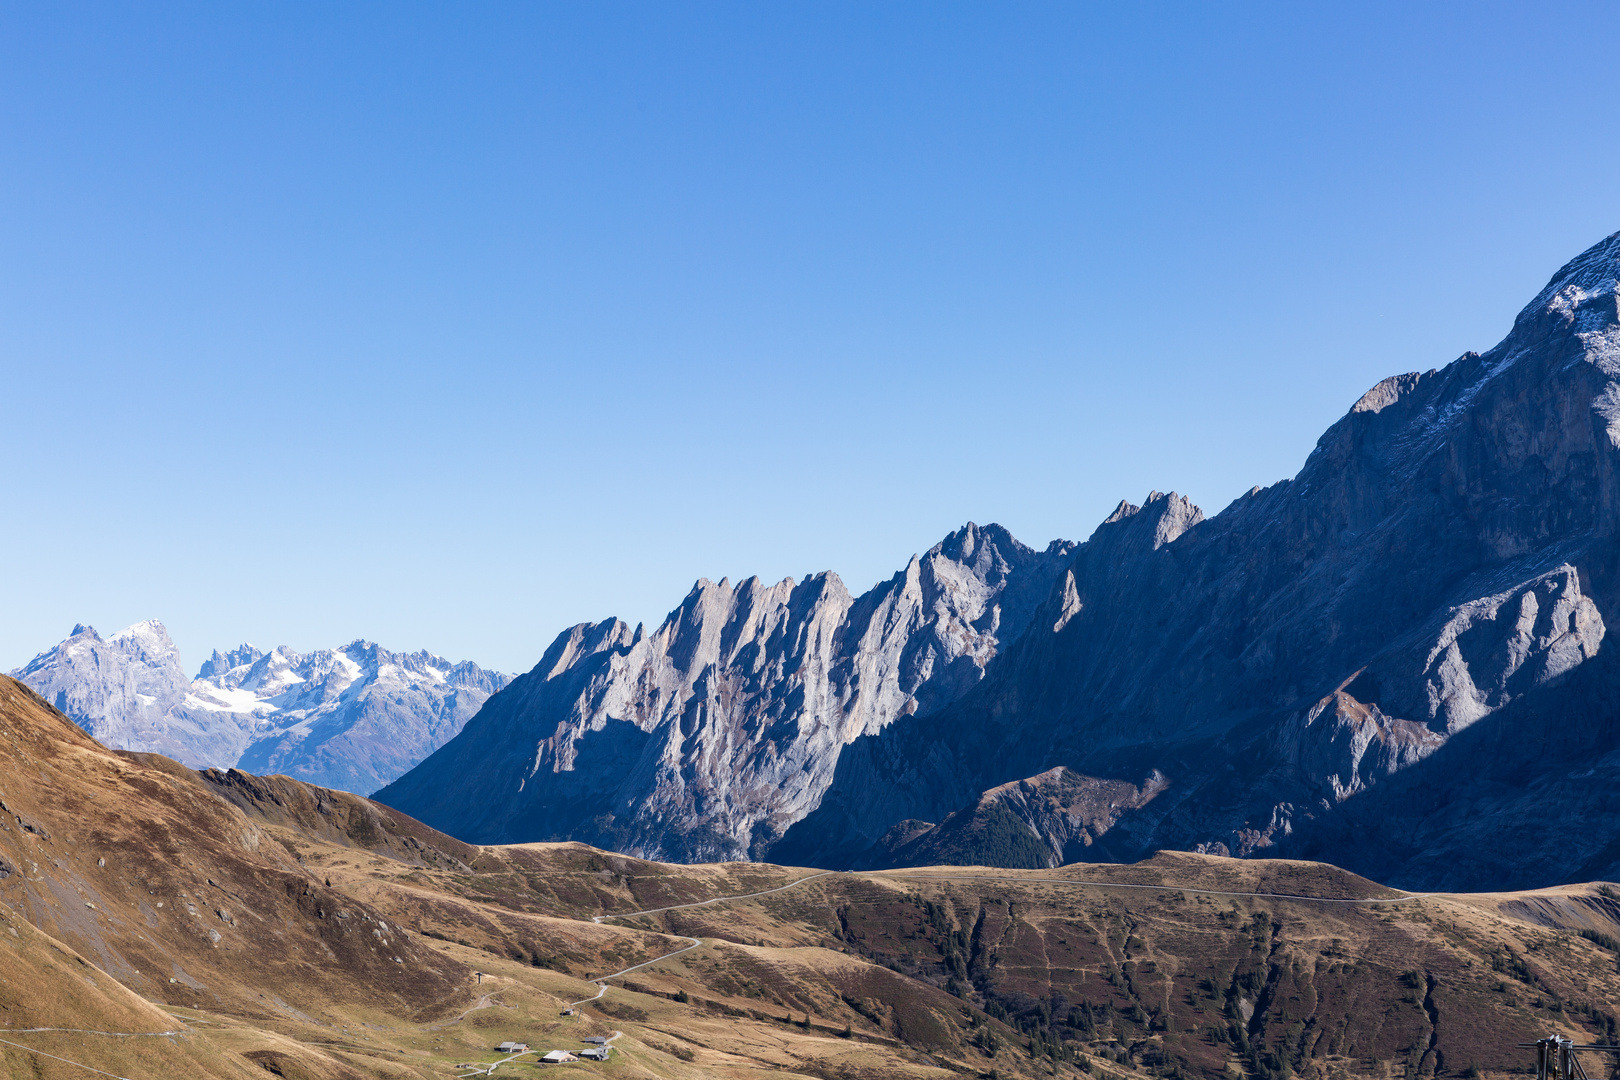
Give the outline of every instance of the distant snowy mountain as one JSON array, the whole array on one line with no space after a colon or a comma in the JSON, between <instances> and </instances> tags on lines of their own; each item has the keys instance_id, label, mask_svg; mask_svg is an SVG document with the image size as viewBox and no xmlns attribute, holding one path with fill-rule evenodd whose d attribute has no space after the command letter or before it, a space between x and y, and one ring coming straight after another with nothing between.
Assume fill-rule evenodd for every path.
<instances>
[{"instance_id":1,"label":"distant snowy mountain","mask_svg":"<svg viewBox=\"0 0 1620 1080\"><path fill-rule=\"evenodd\" d=\"M186 696L190 683L181 665L179 654L161 622L149 621L135 624L103 640L93 628L76 624L68 638L11 675L41 694L106 745L119 747L160 738L169 726L165 718Z\"/></svg>"},{"instance_id":2,"label":"distant snowy mountain","mask_svg":"<svg viewBox=\"0 0 1620 1080\"><path fill-rule=\"evenodd\" d=\"M510 677L467 662L457 664L426 652L394 653L360 639L339 649L300 654L281 646L266 653L247 643L225 654L216 650L193 679L187 678L175 647L162 623L147 620L102 639L92 627L77 625L67 639L11 674L34 689L106 745L119 749L161 753L193 767L239 767L258 774L284 773L315 784L366 794L391 782L457 734L489 696L505 686Z\"/></svg>"}]
</instances>

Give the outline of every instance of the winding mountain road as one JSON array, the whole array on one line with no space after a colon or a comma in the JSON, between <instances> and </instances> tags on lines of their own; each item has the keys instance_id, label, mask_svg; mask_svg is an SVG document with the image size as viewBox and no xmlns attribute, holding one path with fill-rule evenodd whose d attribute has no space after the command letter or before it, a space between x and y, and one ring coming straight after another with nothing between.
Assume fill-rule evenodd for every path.
<instances>
[{"instance_id":1,"label":"winding mountain road","mask_svg":"<svg viewBox=\"0 0 1620 1080\"><path fill-rule=\"evenodd\" d=\"M614 979L692 950L702 945L702 939L689 937L682 935L669 935L675 936L689 943L683 947L614 973L590 980L598 985L598 992L592 997L569 1003L568 1007L572 1009L582 1004L599 999L604 995L607 988L607 980Z\"/></svg>"},{"instance_id":2,"label":"winding mountain road","mask_svg":"<svg viewBox=\"0 0 1620 1080\"><path fill-rule=\"evenodd\" d=\"M1411 893L1400 896L1379 898L1346 898L1316 897L1294 894L1213 890L1177 886L1091 881L1073 879L1029 877L1006 875L968 874L918 874L891 871L875 875L891 879L906 880L970 881L981 880L1048 883L1185 893L1198 895L1287 900L1331 904L1376 904L1399 903L1437 895L1432 893Z\"/></svg>"},{"instance_id":3,"label":"winding mountain road","mask_svg":"<svg viewBox=\"0 0 1620 1080\"><path fill-rule=\"evenodd\" d=\"M0 1033L11 1034L54 1032L99 1035L120 1038L173 1036L187 1033L180 1029L155 1032L113 1032L90 1029L77 1029L53 1027L36 1027L34 1028L0 1028Z\"/></svg>"},{"instance_id":4,"label":"winding mountain road","mask_svg":"<svg viewBox=\"0 0 1620 1080\"><path fill-rule=\"evenodd\" d=\"M96 1035L118 1038L151 1037L166 1037L185 1034L181 1029L157 1032L112 1032L90 1029L76 1029L49 1027L33 1028L0 1028L5 1034L42 1033L70 1033ZM65 1063L86 1071L123 1080L127 1079L66 1058L4 1039L0 1039L0 1043L38 1056Z\"/></svg>"},{"instance_id":5,"label":"winding mountain road","mask_svg":"<svg viewBox=\"0 0 1620 1080\"><path fill-rule=\"evenodd\" d=\"M605 914L592 917L592 921L599 924L609 919L630 918L710 905L737 900L745 900L779 893L795 887L807 881L827 876L836 872L822 871L801 878L782 886L750 893L716 897L704 900L625 913ZM597 995L568 1004L570 1008L601 998L607 989L606 981L620 977L699 947L703 944L702 939L678 935L671 935L689 943L681 948L593 980L599 987Z\"/></svg>"},{"instance_id":6,"label":"winding mountain road","mask_svg":"<svg viewBox=\"0 0 1620 1080\"><path fill-rule=\"evenodd\" d=\"M1029 882L1184 893L1207 896L1235 897L1331 904L1390 904L1420 899L1436 894L1418 893L1393 897L1371 898L1317 897L1293 894L1204 889L1162 885L989 874L926 874L888 871L856 874L891 880L978 881ZM633 918L768 896L792 889L804 883L842 872L820 871L774 888L631 912L593 916L591 921L600 924L610 919ZM568 1004L570 1009L601 998L608 988L607 982L700 947L703 939L670 934L687 942L683 947L590 981L598 986L597 994ZM513 1055L497 1065L524 1055ZM617 1038L623 1033L616 1031L613 1038Z\"/></svg>"},{"instance_id":7,"label":"winding mountain road","mask_svg":"<svg viewBox=\"0 0 1620 1080\"><path fill-rule=\"evenodd\" d=\"M61 1062L92 1073L113 1078L113 1080L131 1080L118 1074L108 1072L62 1057L4 1039L0 1039L1 1044L25 1051L33 1055Z\"/></svg>"},{"instance_id":8,"label":"winding mountain road","mask_svg":"<svg viewBox=\"0 0 1620 1080\"><path fill-rule=\"evenodd\" d=\"M735 900L742 900L775 894L794 888L805 882L838 873L834 871L820 871L795 880L786 885L750 893L724 896L698 901L627 913L607 914L592 917L593 922L600 923L607 919L630 918L710 905Z\"/></svg>"},{"instance_id":9,"label":"winding mountain road","mask_svg":"<svg viewBox=\"0 0 1620 1080\"><path fill-rule=\"evenodd\" d=\"M890 880L991 881L1030 882L1182 893L1209 896L1237 897L1331 904L1388 904L1420 899L1434 894L1422 893L1380 898L1351 898L1317 897L1293 894L1202 889L1176 886L1007 875L977 874L923 874L891 871L873 873L869 875ZM592 916L592 921L599 924L610 919L624 919L664 913L768 896L790 890L804 883L842 872L820 871L775 888L625 913ZM700 947L702 939L673 934L690 944L614 973L591 980L600 987L593 997L570 1003L570 1008L601 998L607 989L606 982Z\"/></svg>"}]
</instances>

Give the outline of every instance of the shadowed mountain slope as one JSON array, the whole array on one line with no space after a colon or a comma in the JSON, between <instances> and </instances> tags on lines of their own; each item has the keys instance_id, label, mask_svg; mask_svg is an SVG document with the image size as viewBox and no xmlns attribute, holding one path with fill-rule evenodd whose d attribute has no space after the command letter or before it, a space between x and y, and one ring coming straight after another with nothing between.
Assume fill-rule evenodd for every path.
<instances>
[{"instance_id":1,"label":"shadowed mountain slope","mask_svg":"<svg viewBox=\"0 0 1620 1080\"><path fill-rule=\"evenodd\" d=\"M853 600L831 574L773 586L704 583L652 634L612 621L567 631L534 670L494 697L458 737L377 796L467 840L579 839L659 859L750 857L835 868L927 861L1135 859L1164 848L1242 855L1297 852L1363 869L1412 887L1474 888L1620 875L1620 846L1585 822L1620 810L1620 669L1604 634L1620 609L1620 325L1620 234L1563 266L1493 350L1378 383L1326 432L1295 478L1252 491L1212 518L1175 493L1122 504L1084 543L1030 551L996 528L962 530L868 595Z\"/></svg>"}]
</instances>

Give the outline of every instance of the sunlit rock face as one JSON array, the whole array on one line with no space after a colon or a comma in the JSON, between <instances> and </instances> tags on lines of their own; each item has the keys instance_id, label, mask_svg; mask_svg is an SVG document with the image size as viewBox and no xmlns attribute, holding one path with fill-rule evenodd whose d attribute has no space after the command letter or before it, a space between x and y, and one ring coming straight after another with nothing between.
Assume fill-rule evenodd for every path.
<instances>
[{"instance_id":1,"label":"sunlit rock face","mask_svg":"<svg viewBox=\"0 0 1620 1080\"><path fill-rule=\"evenodd\" d=\"M493 699L459 736L379 797L468 840L576 838L664 859L758 858L830 866L859 866L913 851L944 859L969 822L992 822L1029 858L1133 858L1166 846L1235 855L1299 854L1331 860L1399 885L1477 887L1620 875L1620 847L1586 823L1620 814L1620 676L1604 634L1620 600L1620 323L1616 295L1620 237L1610 237L1562 268L1493 350L1378 383L1324 434L1296 477L1247 493L1212 518L1175 493L1122 504L1084 543L1031 551L996 529L965 529L859 599L829 573L775 585L702 582L654 632L612 621L567 631L534 670Z\"/></svg>"},{"instance_id":2,"label":"sunlit rock face","mask_svg":"<svg viewBox=\"0 0 1620 1080\"><path fill-rule=\"evenodd\" d=\"M458 835L483 841L570 837L666 859L713 860L764 854L786 829L817 805L844 747L905 717L931 715L973 688L1006 645L1023 634L1069 558L1073 546L1058 541L1039 552L1023 546L1002 528L968 524L868 593L854 598L834 573L814 574L802 581L697 582L683 602L652 632L614 620L575 627L560 636L538 665L487 705L472 730L377 796Z\"/></svg>"},{"instance_id":3,"label":"sunlit rock face","mask_svg":"<svg viewBox=\"0 0 1620 1080\"><path fill-rule=\"evenodd\" d=\"M182 702L190 686L177 650L162 623L146 620L102 639L94 628L79 623L59 645L39 655L12 675L24 682L105 745L114 746L141 741L164 728L166 714Z\"/></svg>"}]
</instances>

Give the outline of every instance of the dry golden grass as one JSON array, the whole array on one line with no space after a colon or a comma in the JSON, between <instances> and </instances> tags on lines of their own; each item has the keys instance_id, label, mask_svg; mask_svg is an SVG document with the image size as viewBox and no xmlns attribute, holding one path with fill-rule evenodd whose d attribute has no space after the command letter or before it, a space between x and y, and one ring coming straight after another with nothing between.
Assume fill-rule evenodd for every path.
<instances>
[{"instance_id":1,"label":"dry golden grass","mask_svg":"<svg viewBox=\"0 0 1620 1080\"><path fill-rule=\"evenodd\" d=\"M1620 903L1587 885L1516 894L1423 897L1385 905L1324 904L1285 897L1392 899L1400 894L1326 865L1167 853L1139 865L1017 871L956 867L835 875L767 865L662 866L569 843L473 848L365 800L280 779L194 773L160 757L109 753L19 685L0 678L0 1024L0 1077L90 1077L80 1065L136 1080L188 1077L419 1078L459 1076L458 1064L498 1061L491 1047L507 1039L574 1051L586 1034L615 1038L612 1061L538 1068L529 1056L496 1073L678 1080L776 1075L845 1080L884 1077L1065 1076L1131 1080L1155 1076L1277 1080L1286 1071L1321 1080L1503 1075L1526 1061L1511 1043L1555 1030L1585 1040L1607 1035L1620 1008L1620 973L1605 940L1620 942ZM597 993L592 979L684 948L683 935L703 944L624 975L569 1017L563 1007ZM796 884L768 896L628 917L630 912Z\"/></svg>"}]
</instances>

